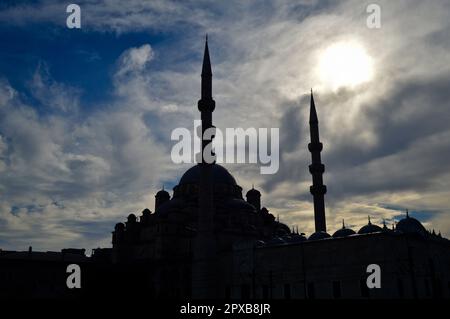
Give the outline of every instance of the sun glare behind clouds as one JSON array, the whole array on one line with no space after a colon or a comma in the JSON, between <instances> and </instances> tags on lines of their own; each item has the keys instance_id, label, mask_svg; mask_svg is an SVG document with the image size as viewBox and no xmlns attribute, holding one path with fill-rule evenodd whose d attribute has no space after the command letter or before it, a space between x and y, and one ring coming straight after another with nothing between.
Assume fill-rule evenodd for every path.
<instances>
[{"instance_id":1,"label":"sun glare behind clouds","mask_svg":"<svg viewBox=\"0 0 450 319\"><path fill-rule=\"evenodd\" d=\"M328 88L336 90L342 87L348 87L352 88L362 83L369 81L373 78L373 60L367 53L363 46L355 42L338 42L328 47L319 55L318 74L322 84Z\"/></svg>"}]
</instances>

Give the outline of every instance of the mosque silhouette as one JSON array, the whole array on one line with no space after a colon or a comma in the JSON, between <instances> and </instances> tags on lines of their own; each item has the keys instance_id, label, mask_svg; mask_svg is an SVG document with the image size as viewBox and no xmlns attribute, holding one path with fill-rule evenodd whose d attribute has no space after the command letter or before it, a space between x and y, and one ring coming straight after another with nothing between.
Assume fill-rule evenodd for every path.
<instances>
[{"instance_id":1,"label":"mosque silhouette","mask_svg":"<svg viewBox=\"0 0 450 319\"><path fill-rule=\"evenodd\" d=\"M356 232L345 225L331 235L327 232L324 197L327 191L323 181L324 165L321 160L322 143L319 138L319 123L314 98L311 91L309 126L311 140L308 146L312 160L309 170L312 176L311 192L314 203L315 232L308 237L282 223L261 204L261 193L253 188L248 191L244 200L241 188L227 169L215 163L209 164L203 161L187 170L173 189L173 196L163 189L156 193L154 213L145 208L140 217L130 213L125 223L117 223L112 234L112 248L97 248L89 258L82 249L64 249L60 252L0 251L0 297L27 298L39 297L75 298L99 295L115 297L137 292L146 298L245 299L294 299L443 298L450 298L450 240L425 229L421 223L406 212L405 217L391 228L375 225L371 221ZM212 127L212 114L215 108L215 102L212 97L212 75L208 44L206 39L201 77L201 98L198 102L203 131ZM82 289L68 289L66 285L66 266L74 263L80 265L82 272ZM381 270L381 288L369 288L367 284L367 266L377 264ZM201 141L203 149L209 141Z\"/></svg>"}]
</instances>

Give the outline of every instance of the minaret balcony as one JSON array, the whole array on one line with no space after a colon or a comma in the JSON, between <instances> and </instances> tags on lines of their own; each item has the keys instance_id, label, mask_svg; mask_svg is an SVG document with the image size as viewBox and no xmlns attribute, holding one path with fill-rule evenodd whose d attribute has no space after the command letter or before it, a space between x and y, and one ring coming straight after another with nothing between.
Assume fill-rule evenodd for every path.
<instances>
[{"instance_id":1,"label":"minaret balcony","mask_svg":"<svg viewBox=\"0 0 450 319\"><path fill-rule=\"evenodd\" d=\"M200 112L210 112L214 111L215 107L215 101L211 98L209 99L200 99L198 102L198 108Z\"/></svg>"},{"instance_id":2,"label":"minaret balcony","mask_svg":"<svg viewBox=\"0 0 450 319\"><path fill-rule=\"evenodd\" d=\"M311 174L315 174L320 173L318 174L323 174L325 170L325 168L324 164L312 164L310 165L309 166L309 170Z\"/></svg>"},{"instance_id":3,"label":"minaret balcony","mask_svg":"<svg viewBox=\"0 0 450 319\"><path fill-rule=\"evenodd\" d=\"M321 152L323 148L323 144L320 142L313 142L308 144L308 148L310 152Z\"/></svg>"}]
</instances>

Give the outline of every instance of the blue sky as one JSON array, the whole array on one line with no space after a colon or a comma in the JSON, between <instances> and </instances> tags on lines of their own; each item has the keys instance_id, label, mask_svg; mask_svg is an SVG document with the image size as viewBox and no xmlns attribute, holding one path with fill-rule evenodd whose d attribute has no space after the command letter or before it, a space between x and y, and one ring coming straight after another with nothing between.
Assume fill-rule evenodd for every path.
<instances>
[{"instance_id":1,"label":"blue sky","mask_svg":"<svg viewBox=\"0 0 450 319\"><path fill-rule=\"evenodd\" d=\"M87 32L83 29L68 29L64 26L56 26L52 24L40 23L33 23L29 25L20 26L2 25L0 30L3 41L0 66L4 74L14 86L26 92L26 80L31 77L40 63L45 63L48 67L54 80L72 86L82 88L83 92L81 99L82 105L87 108L96 103L104 103L109 101L112 87L111 79L117 59L123 51L131 47L139 46L150 41L154 47L158 47L159 43L171 38L142 31L123 34L118 34L111 32ZM154 64L153 68L158 68L161 64Z\"/></svg>"},{"instance_id":2,"label":"blue sky","mask_svg":"<svg viewBox=\"0 0 450 319\"><path fill-rule=\"evenodd\" d=\"M216 104L213 121L217 127L280 127L281 160L279 173L269 176L260 175L258 165L225 164L246 192L254 184L263 194L263 204L289 225L298 225L301 232L310 233L313 229L308 150L308 91L314 87L324 151L327 217L330 232L336 231L344 217L347 225L357 229L365 224L369 214L376 223L397 221L406 209L429 229L439 230L450 237L448 190L450 186L450 99L448 85L450 81L450 13L448 1L381 1L381 29L368 29L366 6L373 1L245 1L126 1L79 1L83 27L79 30L66 28L65 1L4 1L0 6L0 209L0 249L25 249L30 245L42 250L76 247L92 248L110 245L110 231L131 212L138 214L147 207L153 210L155 193L163 185L170 190L189 165L175 165L170 159L170 132L177 127L193 128L193 120L199 118L196 104L200 94L200 71L204 37L208 32L214 74L213 91ZM347 73L336 77L341 62L349 64ZM343 60L327 62L327 51Z\"/></svg>"}]
</instances>

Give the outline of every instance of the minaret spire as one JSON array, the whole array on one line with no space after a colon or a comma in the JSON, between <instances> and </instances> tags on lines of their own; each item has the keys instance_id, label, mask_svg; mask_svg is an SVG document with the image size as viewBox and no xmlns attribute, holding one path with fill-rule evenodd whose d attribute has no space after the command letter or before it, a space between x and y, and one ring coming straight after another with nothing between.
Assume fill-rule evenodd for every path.
<instances>
[{"instance_id":1,"label":"minaret spire","mask_svg":"<svg viewBox=\"0 0 450 319\"><path fill-rule=\"evenodd\" d=\"M206 34L206 36L204 52L203 60L201 78L202 76L201 93L201 98L204 99L212 99L212 75L211 64L208 45L208 38Z\"/></svg>"},{"instance_id":2,"label":"minaret spire","mask_svg":"<svg viewBox=\"0 0 450 319\"><path fill-rule=\"evenodd\" d=\"M318 119L316 110L315 105L313 94L312 88L311 90L311 95L310 93L311 98L310 103L310 116L309 123L312 124L318 124Z\"/></svg>"},{"instance_id":3,"label":"minaret spire","mask_svg":"<svg viewBox=\"0 0 450 319\"><path fill-rule=\"evenodd\" d=\"M200 169L197 232L195 240L193 273L192 274L192 292L194 297L200 299L215 298L217 292L215 282L217 265L213 263L215 260L216 248L214 232L214 209L212 171L212 165L211 161L204 157L206 148L212 141L212 139L204 139L205 131L213 127L212 122L212 113L215 108L215 102L212 98L212 75L207 36L206 36L201 78L201 98L198 102L198 108L201 114L202 145L201 149L201 153L198 158Z\"/></svg>"},{"instance_id":4,"label":"minaret spire","mask_svg":"<svg viewBox=\"0 0 450 319\"><path fill-rule=\"evenodd\" d=\"M309 170L312 176L313 185L310 187L310 191L313 196L314 202L314 208L315 228L316 232L321 231L326 232L325 205L324 200L324 196L327 190L325 185L323 183L323 175L325 168L321 161L321 153L323 146L319 138L319 132L318 119L312 90L311 88L310 105L310 117L309 121L310 127L310 135L311 141L308 146L309 151L311 152L312 162L309 166Z\"/></svg>"}]
</instances>

